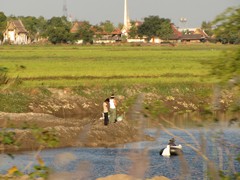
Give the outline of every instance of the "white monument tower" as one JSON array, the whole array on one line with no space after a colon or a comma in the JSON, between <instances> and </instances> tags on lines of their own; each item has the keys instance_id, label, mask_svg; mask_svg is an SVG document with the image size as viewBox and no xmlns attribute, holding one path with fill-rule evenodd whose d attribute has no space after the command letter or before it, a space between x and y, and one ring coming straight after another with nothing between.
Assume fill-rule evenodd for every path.
<instances>
[{"instance_id":1,"label":"white monument tower","mask_svg":"<svg viewBox=\"0 0 240 180\"><path fill-rule=\"evenodd\" d=\"M128 25L128 13L127 0L124 0L124 26L127 27Z\"/></svg>"},{"instance_id":2,"label":"white monument tower","mask_svg":"<svg viewBox=\"0 0 240 180\"><path fill-rule=\"evenodd\" d=\"M130 28L130 22L128 12L128 5L127 0L124 0L124 22L122 32L124 35L127 35L127 32Z\"/></svg>"}]
</instances>

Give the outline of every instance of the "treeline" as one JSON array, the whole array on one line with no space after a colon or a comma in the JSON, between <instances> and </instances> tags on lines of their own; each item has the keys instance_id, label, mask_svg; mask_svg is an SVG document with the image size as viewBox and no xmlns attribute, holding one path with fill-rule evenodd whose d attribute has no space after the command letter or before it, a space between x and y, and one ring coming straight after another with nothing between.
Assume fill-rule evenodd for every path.
<instances>
[{"instance_id":1,"label":"treeline","mask_svg":"<svg viewBox=\"0 0 240 180\"><path fill-rule=\"evenodd\" d=\"M123 24L119 24L116 28L113 23L109 21L106 21L96 25L91 25L88 21L83 21L81 25L76 33L71 33L70 30L74 24L72 22L68 21L66 17L53 17L50 19L46 19L42 16L37 18L32 16L26 16L28 17L20 16L17 17L13 16L8 17L2 12L0 12L0 40L3 40L3 32L5 29L8 21L16 19L20 19L29 33L29 39L33 42L40 38L47 38L50 42L54 44L59 43L72 43L80 39L83 40L83 43L92 43L94 38L99 38L105 33L110 33L117 29L122 29ZM216 19L211 22L203 22L201 27L214 41L212 42L220 42L224 44L230 43L231 44L240 44L240 7L231 7L221 14L216 17ZM144 18L144 21L137 25L137 22L131 22L131 27L129 30L128 35L130 38L145 37L149 40L153 37L159 37L166 40L173 35L173 31L171 27L171 23L170 19L160 18L157 16L151 16ZM121 38L127 38L122 36Z\"/></svg>"},{"instance_id":2,"label":"treeline","mask_svg":"<svg viewBox=\"0 0 240 180\"><path fill-rule=\"evenodd\" d=\"M3 40L3 32L6 28L7 24L8 21L20 19L28 32L28 35L32 43L40 38L48 38L49 41L55 44L58 43L62 43L73 42L75 39L74 34L70 33L70 30L72 26L72 23L68 21L66 17L52 17L52 18L48 20L43 17L42 16L37 18L32 16L26 16L28 17L20 16L16 17L14 16L6 17L3 12L0 12L0 23L1 21L0 28L0 39Z\"/></svg>"}]
</instances>

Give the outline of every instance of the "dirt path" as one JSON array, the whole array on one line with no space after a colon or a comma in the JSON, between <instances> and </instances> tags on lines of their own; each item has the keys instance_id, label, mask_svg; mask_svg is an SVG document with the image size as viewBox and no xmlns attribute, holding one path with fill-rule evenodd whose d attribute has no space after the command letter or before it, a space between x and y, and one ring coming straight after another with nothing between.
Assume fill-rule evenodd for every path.
<instances>
[{"instance_id":1,"label":"dirt path","mask_svg":"<svg viewBox=\"0 0 240 180\"><path fill-rule=\"evenodd\" d=\"M129 119L131 119L133 121L137 122L138 126L138 130L140 135L141 135L141 139L144 135L143 131L147 126L147 119L144 115L143 103L144 101L145 95L144 93L140 93L137 97L135 102L132 107L131 107L129 112L128 115Z\"/></svg>"}]
</instances>

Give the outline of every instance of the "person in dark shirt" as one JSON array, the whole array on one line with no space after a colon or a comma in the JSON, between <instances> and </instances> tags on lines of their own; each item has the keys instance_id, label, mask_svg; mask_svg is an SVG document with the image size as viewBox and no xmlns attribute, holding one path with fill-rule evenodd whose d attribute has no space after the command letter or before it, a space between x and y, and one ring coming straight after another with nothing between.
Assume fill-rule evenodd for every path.
<instances>
[{"instance_id":1,"label":"person in dark shirt","mask_svg":"<svg viewBox=\"0 0 240 180\"><path fill-rule=\"evenodd\" d=\"M176 146L175 141L174 137L173 139L172 137L169 141L168 145L172 146Z\"/></svg>"},{"instance_id":2,"label":"person in dark shirt","mask_svg":"<svg viewBox=\"0 0 240 180\"><path fill-rule=\"evenodd\" d=\"M109 98L105 99L105 101L103 102L103 106L104 120L104 125L108 125L109 123L109 117L108 119L109 111Z\"/></svg>"}]
</instances>

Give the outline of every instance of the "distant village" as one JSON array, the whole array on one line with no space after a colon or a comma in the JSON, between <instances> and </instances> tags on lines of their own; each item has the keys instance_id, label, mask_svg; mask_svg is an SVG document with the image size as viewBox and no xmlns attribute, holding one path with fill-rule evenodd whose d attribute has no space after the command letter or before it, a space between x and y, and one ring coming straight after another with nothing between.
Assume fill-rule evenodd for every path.
<instances>
[{"instance_id":1,"label":"distant village","mask_svg":"<svg viewBox=\"0 0 240 180\"><path fill-rule=\"evenodd\" d=\"M171 36L168 40L160 38L162 37L152 37L149 41L147 37L141 37L137 36L135 37L131 37L127 34L130 28L126 31L126 29L121 29L117 28L110 32L102 31L98 31L93 27L91 28L94 34L93 37L93 44L114 43L118 43L122 41L132 43L158 43L156 44L167 42L171 43L192 42L196 43L205 42L211 37L202 29L198 28L193 28L179 29L173 24L171 24L171 28L173 32ZM31 39L29 35L29 31L25 27L23 23L20 19L15 20L8 21L6 28L3 32L3 39L1 44L22 44L40 43L47 42L49 38L42 36L44 37L39 37L39 36L35 39ZM70 30L70 33L78 33L79 30L84 23L85 22L74 22ZM136 21L134 25L138 28L144 22ZM77 44L82 44L83 40L80 38L73 42Z\"/></svg>"},{"instance_id":2,"label":"distant village","mask_svg":"<svg viewBox=\"0 0 240 180\"><path fill-rule=\"evenodd\" d=\"M195 43L214 42L229 43L229 40L217 39L212 30L210 23L203 22L204 27L199 28L180 28L175 26L170 19L166 19L155 16L151 16L144 18L144 21L131 21L128 15L127 4L127 0L125 0L124 9L124 22L117 27L116 27L109 21L103 22L98 25L92 25L86 21L69 21L66 16L58 17L54 17L46 21L42 16L38 18L29 16L27 17L6 17L3 12L0 12L0 18L2 21L0 25L0 45L9 44L15 44L20 45L42 43L49 43L56 44L60 43L73 44L103 44L126 43L143 43L164 44L168 44L172 45L180 43ZM6 22L3 21L4 17Z\"/></svg>"}]
</instances>

